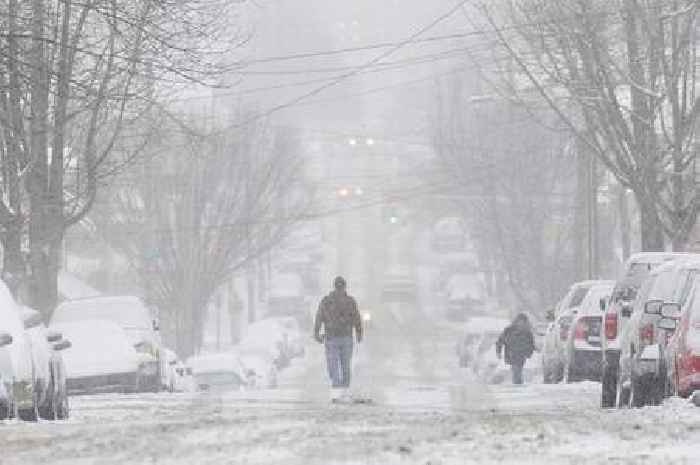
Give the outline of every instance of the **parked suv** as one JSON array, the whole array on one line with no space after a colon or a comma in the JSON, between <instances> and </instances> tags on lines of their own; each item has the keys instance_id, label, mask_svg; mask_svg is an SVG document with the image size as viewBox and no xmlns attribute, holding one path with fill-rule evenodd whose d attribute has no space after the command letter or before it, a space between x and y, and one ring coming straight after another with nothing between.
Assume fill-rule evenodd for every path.
<instances>
[{"instance_id":1,"label":"parked suv","mask_svg":"<svg viewBox=\"0 0 700 465\"><path fill-rule=\"evenodd\" d=\"M688 255L688 257L663 264L652 271L642 285L635 301L626 331L620 335L620 356L617 387L618 406L632 406L657 405L661 403L666 389L666 367L664 361L667 340L675 326L666 321L660 326L661 321L679 317L680 310L675 314L670 313L672 307L664 304L673 303L679 308L687 299L695 277L700 271L700 256Z\"/></svg>"},{"instance_id":2,"label":"parked suv","mask_svg":"<svg viewBox=\"0 0 700 465\"><path fill-rule=\"evenodd\" d=\"M605 408L615 407L618 393L618 387L620 348L620 341L625 333L626 328L633 311L633 305L639 289L643 282L653 269L666 262L686 256L688 254L654 252L635 254L627 261L623 275L616 283L611 296L604 305L603 328L601 335L602 371L601 406Z\"/></svg>"}]
</instances>

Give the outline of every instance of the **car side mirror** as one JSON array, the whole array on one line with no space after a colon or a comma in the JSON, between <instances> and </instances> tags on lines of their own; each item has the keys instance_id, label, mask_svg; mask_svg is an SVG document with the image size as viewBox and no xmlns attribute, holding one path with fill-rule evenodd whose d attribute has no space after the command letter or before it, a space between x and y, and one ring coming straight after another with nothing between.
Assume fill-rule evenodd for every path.
<instances>
[{"instance_id":1,"label":"car side mirror","mask_svg":"<svg viewBox=\"0 0 700 465\"><path fill-rule=\"evenodd\" d=\"M673 331L676 329L677 325L678 324L676 319L670 318L662 318L662 319L658 321L657 326L662 329L668 330L669 331Z\"/></svg>"},{"instance_id":2,"label":"car side mirror","mask_svg":"<svg viewBox=\"0 0 700 465\"><path fill-rule=\"evenodd\" d=\"M602 312L605 312L606 310L607 304L607 300L604 298L600 298L599 303L599 307Z\"/></svg>"},{"instance_id":3,"label":"car side mirror","mask_svg":"<svg viewBox=\"0 0 700 465\"><path fill-rule=\"evenodd\" d=\"M665 319L669 319L676 320L680 319L681 315L681 308L680 304L676 303L664 303L661 307L660 311L660 315Z\"/></svg>"},{"instance_id":4,"label":"car side mirror","mask_svg":"<svg viewBox=\"0 0 700 465\"><path fill-rule=\"evenodd\" d=\"M43 323L43 319L40 313L35 311L31 311L26 314L23 321L25 329L31 329L36 327Z\"/></svg>"},{"instance_id":5,"label":"car side mirror","mask_svg":"<svg viewBox=\"0 0 700 465\"><path fill-rule=\"evenodd\" d=\"M69 348L73 346L72 345L70 341L65 339L53 345L53 349L57 351L61 351Z\"/></svg>"},{"instance_id":6,"label":"car side mirror","mask_svg":"<svg viewBox=\"0 0 700 465\"><path fill-rule=\"evenodd\" d=\"M159 331L160 328L159 327L158 321L154 319L153 321L152 319L152 327L154 331Z\"/></svg>"},{"instance_id":7,"label":"car side mirror","mask_svg":"<svg viewBox=\"0 0 700 465\"><path fill-rule=\"evenodd\" d=\"M8 333L0 333L0 347L3 347L12 343L13 341L13 336Z\"/></svg>"},{"instance_id":8,"label":"car side mirror","mask_svg":"<svg viewBox=\"0 0 700 465\"><path fill-rule=\"evenodd\" d=\"M644 313L652 315L660 315L663 307L665 303L661 300L655 299L657 300L651 300L646 302L644 306Z\"/></svg>"},{"instance_id":9,"label":"car side mirror","mask_svg":"<svg viewBox=\"0 0 700 465\"><path fill-rule=\"evenodd\" d=\"M47 342L52 343L53 343L57 342L61 340L63 336L62 333L54 331L49 331L47 334Z\"/></svg>"}]
</instances>

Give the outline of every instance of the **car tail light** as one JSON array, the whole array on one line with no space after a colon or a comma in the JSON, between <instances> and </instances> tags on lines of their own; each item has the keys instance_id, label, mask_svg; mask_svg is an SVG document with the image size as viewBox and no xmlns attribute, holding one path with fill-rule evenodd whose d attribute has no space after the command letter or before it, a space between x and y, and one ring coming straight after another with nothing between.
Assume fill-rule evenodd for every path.
<instances>
[{"instance_id":1,"label":"car tail light","mask_svg":"<svg viewBox=\"0 0 700 465\"><path fill-rule=\"evenodd\" d=\"M640 328L639 333L641 343L645 345L649 345L654 343L654 326L652 323L648 323Z\"/></svg>"},{"instance_id":2,"label":"car tail light","mask_svg":"<svg viewBox=\"0 0 700 465\"><path fill-rule=\"evenodd\" d=\"M587 323L583 320L578 320L575 327L574 336L576 340L584 339L586 338L586 334L588 331L588 327Z\"/></svg>"},{"instance_id":3,"label":"car tail light","mask_svg":"<svg viewBox=\"0 0 700 465\"><path fill-rule=\"evenodd\" d=\"M605 316L605 322L604 320L605 329L604 327L606 339L611 340L615 339L617 335L618 318L617 313L607 313Z\"/></svg>"}]
</instances>

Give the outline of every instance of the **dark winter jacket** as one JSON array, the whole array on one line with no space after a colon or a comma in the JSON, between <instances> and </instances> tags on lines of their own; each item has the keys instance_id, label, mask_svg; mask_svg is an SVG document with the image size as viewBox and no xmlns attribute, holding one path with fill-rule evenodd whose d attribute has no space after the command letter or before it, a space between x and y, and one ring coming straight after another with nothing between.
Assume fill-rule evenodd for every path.
<instances>
[{"instance_id":1,"label":"dark winter jacket","mask_svg":"<svg viewBox=\"0 0 700 465\"><path fill-rule=\"evenodd\" d=\"M358 342L362 341L362 323L357 304L354 298L343 291L335 290L321 300L315 319L314 336L317 340L321 341L320 331L322 324L325 330L325 337L352 337L354 327Z\"/></svg>"},{"instance_id":2,"label":"dark winter jacket","mask_svg":"<svg viewBox=\"0 0 700 465\"><path fill-rule=\"evenodd\" d=\"M497 352L499 355L505 346L505 363L510 365L517 364L521 364L533 354L535 346L532 330L527 320L517 319L513 323L504 329L499 338L496 345Z\"/></svg>"}]
</instances>

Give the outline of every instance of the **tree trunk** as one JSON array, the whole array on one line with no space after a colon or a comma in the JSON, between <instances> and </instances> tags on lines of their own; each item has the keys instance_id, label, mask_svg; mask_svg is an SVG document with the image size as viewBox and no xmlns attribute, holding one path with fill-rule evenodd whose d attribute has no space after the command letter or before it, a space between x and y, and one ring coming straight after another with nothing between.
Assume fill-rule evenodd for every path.
<instances>
[{"instance_id":1,"label":"tree trunk","mask_svg":"<svg viewBox=\"0 0 700 465\"><path fill-rule=\"evenodd\" d=\"M584 279L587 273L586 237L585 231L587 231L587 211L588 195L587 197L588 183L587 175L588 167L588 158L584 150L582 150L582 143L577 140L576 159L576 185L574 209L573 234L574 252L574 260L575 280L579 281Z\"/></svg>"},{"instance_id":2,"label":"tree trunk","mask_svg":"<svg viewBox=\"0 0 700 465\"><path fill-rule=\"evenodd\" d=\"M655 211L653 208L649 208L644 202L638 200L640 212L641 247L644 252L664 251L665 249L663 230Z\"/></svg>"},{"instance_id":3,"label":"tree trunk","mask_svg":"<svg viewBox=\"0 0 700 465\"><path fill-rule=\"evenodd\" d=\"M619 185L617 195L619 219L620 237L623 263L627 261L631 254L631 224L629 212L629 206L627 196L627 191L625 187Z\"/></svg>"}]
</instances>

